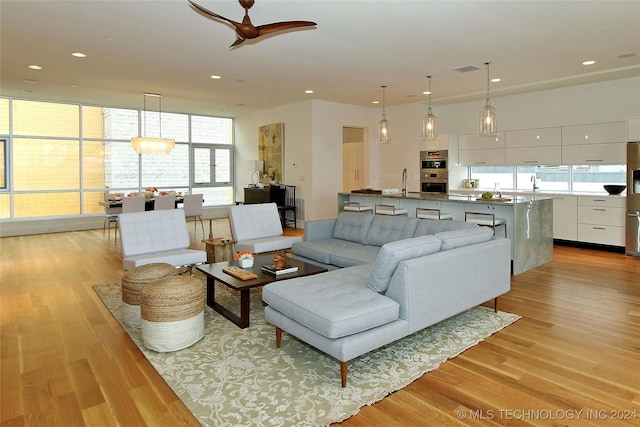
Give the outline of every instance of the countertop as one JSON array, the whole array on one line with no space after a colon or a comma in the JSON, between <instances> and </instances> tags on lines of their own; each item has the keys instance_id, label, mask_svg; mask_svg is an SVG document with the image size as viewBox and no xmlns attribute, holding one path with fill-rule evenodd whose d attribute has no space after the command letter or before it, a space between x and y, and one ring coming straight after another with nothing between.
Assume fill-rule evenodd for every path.
<instances>
[{"instance_id":1,"label":"countertop","mask_svg":"<svg viewBox=\"0 0 640 427\"><path fill-rule=\"evenodd\" d=\"M378 190L357 190L350 193L338 193L343 196L359 196L381 198L391 198L413 200L428 200L452 202L471 203L494 203L506 205L510 205L529 202L539 200L547 200L553 198L548 195L511 195L503 194L503 198L512 198L508 201L493 199L485 199L477 200L481 193L465 194L456 194L458 193L445 194L410 192L405 196L401 193L383 194Z\"/></svg>"}]
</instances>

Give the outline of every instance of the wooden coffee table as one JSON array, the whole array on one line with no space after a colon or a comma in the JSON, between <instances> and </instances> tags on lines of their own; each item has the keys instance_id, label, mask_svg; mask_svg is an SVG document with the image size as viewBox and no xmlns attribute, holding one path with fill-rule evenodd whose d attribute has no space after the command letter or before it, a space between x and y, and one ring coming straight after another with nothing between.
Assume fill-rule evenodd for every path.
<instances>
[{"instance_id":1,"label":"wooden coffee table","mask_svg":"<svg viewBox=\"0 0 640 427\"><path fill-rule=\"evenodd\" d=\"M271 282L306 276L326 272L326 268L321 267L298 260L287 258L287 264L298 266L298 271L293 273L282 275L276 277L262 272L261 267L264 265L273 264L274 259L274 255L255 256L253 266L251 271L257 275L257 278L243 281L224 272L223 268L234 266L238 266L237 260L199 265L196 268L207 276L207 305L222 315L241 328L249 327L250 300L250 289L263 286ZM215 300L215 284L216 280L229 288L240 292L240 316L238 316L230 310L219 303Z\"/></svg>"}]
</instances>

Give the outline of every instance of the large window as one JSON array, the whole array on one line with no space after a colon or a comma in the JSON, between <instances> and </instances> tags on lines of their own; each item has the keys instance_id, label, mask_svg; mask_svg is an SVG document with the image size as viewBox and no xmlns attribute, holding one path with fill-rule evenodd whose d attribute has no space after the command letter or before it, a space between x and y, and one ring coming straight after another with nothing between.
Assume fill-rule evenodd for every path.
<instances>
[{"instance_id":1,"label":"large window","mask_svg":"<svg viewBox=\"0 0 640 427\"><path fill-rule=\"evenodd\" d=\"M469 178L481 181L478 188L492 190L498 185L501 190L509 190L532 191L534 178L540 191L555 191L604 192L603 184L625 184L626 176L626 165L581 165L539 166L497 166L469 167Z\"/></svg>"},{"instance_id":2,"label":"large window","mask_svg":"<svg viewBox=\"0 0 640 427\"><path fill-rule=\"evenodd\" d=\"M165 113L72 104L0 98L0 218L22 218L88 214L104 212L99 204L107 192L136 192L147 187L156 187L160 189L205 194L205 206L228 205L233 203L233 119L172 113ZM160 136L176 139L175 149L169 155L139 155L131 148L130 138L134 136ZM195 148L206 150L209 161L205 160Z\"/></svg>"}]
</instances>

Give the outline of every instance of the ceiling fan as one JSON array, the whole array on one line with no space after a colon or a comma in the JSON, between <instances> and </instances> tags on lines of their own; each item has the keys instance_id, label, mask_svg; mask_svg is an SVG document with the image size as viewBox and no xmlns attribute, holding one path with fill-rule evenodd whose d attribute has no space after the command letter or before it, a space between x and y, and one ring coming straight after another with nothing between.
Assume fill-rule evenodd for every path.
<instances>
[{"instance_id":1,"label":"ceiling fan","mask_svg":"<svg viewBox=\"0 0 640 427\"><path fill-rule=\"evenodd\" d=\"M318 25L314 22L308 21L291 21L279 22L256 26L253 25L248 14L249 10L253 5L256 0L238 0L240 4L245 10L245 14L242 22L240 23L214 13L190 0L188 0L193 7L202 12L210 16L228 22L236 28L237 40L229 47L232 48L239 45L248 39L253 39L270 33L293 28Z\"/></svg>"}]
</instances>

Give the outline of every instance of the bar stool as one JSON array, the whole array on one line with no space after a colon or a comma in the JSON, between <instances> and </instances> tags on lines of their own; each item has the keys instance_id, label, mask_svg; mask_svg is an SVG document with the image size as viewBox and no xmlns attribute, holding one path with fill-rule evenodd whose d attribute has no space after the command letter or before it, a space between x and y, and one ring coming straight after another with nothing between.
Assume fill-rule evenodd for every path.
<instances>
[{"instance_id":1,"label":"bar stool","mask_svg":"<svg viewBox=\"0 0 640 427\"><path fill-rule=\"evenodd\" d=\"M497 226L504 225L504 236L506 239L507 235L506 218L498 218L492 213L465 212L465 221L468 222L477 224L481 226L486 226L492 228L495 236L495 231Z\"/></svg>"},{"instance_id":2,"label":"bar stool","mask_svg":"<svg viewBox=\"0 0 640 427\"><path fill-rule=\"evenodd\" d=\"M421 208L417 207L416 210L416 218L420 219L443 220L453 220L453 215L446 213L441 213L440 209L430 208Z\"/></svg>"},{"instance_id":3,"label":"bar stool","mask_svg":"<svg viewBox=\"0 0 640 427\"><path fill-rule=\"evenodd\" d=\"M372 212L374 207L370 206L363 206L358 202L346 201L345 200L343 209L344 211L361 213L362 212Z\"/></svg>"},{"instance_id":4,"label":"bar stool","mask_svg":"<svg viewBox=\"0 0 640 427\"><path fill-rule=\"evenodd\" d=\"M407 216L408 214L406 209L397 208L393 205L383 204L375 204L375 215L381 215L396 216L403 215Z\"/></svg>"}]
</instances>

